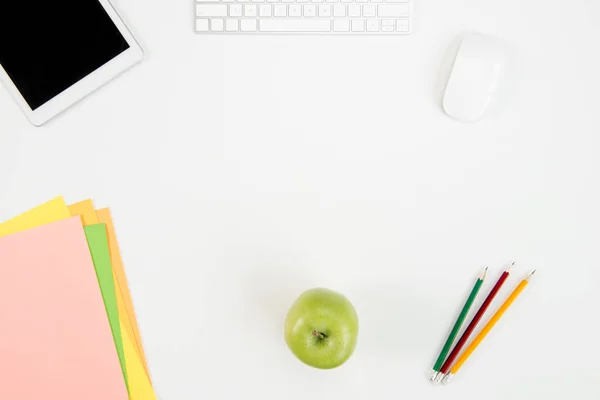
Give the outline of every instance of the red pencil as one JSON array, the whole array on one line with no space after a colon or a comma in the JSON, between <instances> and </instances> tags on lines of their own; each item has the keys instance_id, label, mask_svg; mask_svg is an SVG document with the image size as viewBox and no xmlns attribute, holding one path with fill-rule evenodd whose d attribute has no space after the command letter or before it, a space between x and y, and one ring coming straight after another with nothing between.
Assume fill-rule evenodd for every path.
<instances>
[{"instance_id":1,"label":"red pencil","mask_svg":"<svg viewBox=\"0 0 600 400\"><path fill-rule=\"evenodd\" d=\"M456 358L481 319L487 309L510 274L510 270L515 263L513 262L502 274L475 315L463 334L441 368L439 376L440 378L447 374Z\"/></svg>"}]
</instances>

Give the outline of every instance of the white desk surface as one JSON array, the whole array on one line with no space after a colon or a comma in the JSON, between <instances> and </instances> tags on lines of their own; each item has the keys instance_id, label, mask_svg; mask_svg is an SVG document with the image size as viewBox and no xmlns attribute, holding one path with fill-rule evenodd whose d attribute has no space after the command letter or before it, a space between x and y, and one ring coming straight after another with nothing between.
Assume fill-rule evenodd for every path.
<instances>
[{"instance_id":1,"label":"white desk surface","mask_svg":"<svg viewBox=\"0 0 600 400\"><path fill-rule=\"evenodd\" d=\"M417 0L416 33L408 37L218 37L193 35L192 0L118 0L116 4L147 50L147 61L41 129L32 128L4 89L0 89L0 219L5 219L61 193L70 202L93 196L98 206L112 206L156 390L162 400L231 399L402 399L595 400L600 398L600 290L600 190L600 109L599 2L590 0ZM481 123L466 125L451 120L440 109L441 66L451 42L465 29L498 35L516 48L520 75L509 100ZM295 360L284 344L282 327L287 309L300 292L315 285L340 290L352 300L360 315L361 333L356 353L344 367L331 371L312 370ZM483 290L488 291L504 265L514 258L519 264L491 310L495 310L523 275L537 267L537 276L448 387L433 387L425 378L480 268L489 264L492 274Z\"/></svg>"}]
</instances>

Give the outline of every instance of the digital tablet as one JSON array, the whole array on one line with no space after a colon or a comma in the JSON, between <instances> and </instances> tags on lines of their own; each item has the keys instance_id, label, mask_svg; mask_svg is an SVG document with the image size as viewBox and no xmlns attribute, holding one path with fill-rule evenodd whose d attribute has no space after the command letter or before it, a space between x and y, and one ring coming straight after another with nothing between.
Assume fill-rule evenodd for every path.
<instances>
[{"instance_id":1,"label":"digital tablet","mask_svg":"<svg viewBox=\"0 0 600 400\"><path fill-rule=\"evenodd\" d=\"M143 51L114 9L107 0L9 0L0 2L0 79L6 86L33 125L40 126L142 59Z\"/></svg>"}]
</instances>

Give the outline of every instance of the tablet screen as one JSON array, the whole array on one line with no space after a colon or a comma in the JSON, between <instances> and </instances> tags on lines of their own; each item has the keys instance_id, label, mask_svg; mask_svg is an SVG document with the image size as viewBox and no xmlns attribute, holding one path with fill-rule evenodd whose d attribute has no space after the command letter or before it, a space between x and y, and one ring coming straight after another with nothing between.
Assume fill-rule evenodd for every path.
<instances>
[{"instance_id":1,"label":"tablet screen","mask_svg":"<svg viewBox=\"0 0 600 400\"><path fill-rule=\"evenodd\" d=\"M0 2L0 63L33 111L128 49L129 45L98 0L8 0Z\"/></svg>"}]
</instances>

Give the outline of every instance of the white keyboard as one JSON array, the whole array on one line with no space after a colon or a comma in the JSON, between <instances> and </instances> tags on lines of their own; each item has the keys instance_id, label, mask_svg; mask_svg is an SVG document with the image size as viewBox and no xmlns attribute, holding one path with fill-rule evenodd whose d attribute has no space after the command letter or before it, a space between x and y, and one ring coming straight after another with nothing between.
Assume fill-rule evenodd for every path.
<instances>
[{"instance_id":1,"label":"white keyboard","mask_svg":"<svg viewBox=\"0 0 600 400\"><path fill-rule=\"evenodd\" d=\"M304 33L317 34L359 34L363 35L408 34L411 30L412 0L196 0L196 32L214 34L300 34Z\"/></svg>"}]
</instances>

